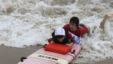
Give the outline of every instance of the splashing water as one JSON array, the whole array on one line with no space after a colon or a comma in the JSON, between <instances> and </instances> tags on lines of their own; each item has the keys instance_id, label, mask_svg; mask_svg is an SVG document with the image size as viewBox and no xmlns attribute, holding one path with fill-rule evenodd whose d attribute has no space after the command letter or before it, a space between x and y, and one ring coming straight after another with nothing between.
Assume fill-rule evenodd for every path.
<instances>
[{"instance_id":1,"label":"splashing water","mask_svg":"<svg viewBox=\"0 0 113 64\"><path fill-rule=\"evenodd\" d=\"M102 17L107 13L113 10L113 1L111 0L0 0L0 44L3 44L7 46L19 47L30 46L30 45L43 44L47 43L47 39L51 37L51 33L55 27L62 27L66 22L67 24L71 16L78 16L80 19L82 21L80 22L85 24L90 28L91 36L86 36L85 38L81 39L81 44L82 42L83 49L80 55L80 58L75 62L85 63L89 62L93 62L99 60L113 57L113 39L112 34L113 30L112 25L113 27L113 20L107 20L110 22L107 22L106 27L106 33L104 36L105 38L103 39L103 35L101 34L101 30L99 29L99 25L103 18ZM95 28L96 26L96 30ZM74 61L73 63L75 63Z\"/></svg>"}]
</instances>

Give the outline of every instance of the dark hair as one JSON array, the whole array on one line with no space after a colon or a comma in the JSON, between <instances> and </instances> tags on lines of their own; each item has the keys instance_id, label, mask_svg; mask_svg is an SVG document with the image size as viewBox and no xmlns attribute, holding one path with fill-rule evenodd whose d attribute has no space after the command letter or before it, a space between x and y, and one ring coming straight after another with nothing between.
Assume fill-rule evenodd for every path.
<instances>
[{"instance_id":1,"label":"dark hair","mask_svg":"<svg viewBox=\"0 0 113 64\"><path fill-rule=\"evenodd\" d=\"M70 23L77 26L78 28L79 24L79 18L77 17L73 17L71 18L69 23Z\"/></svg>"}]
</instances>

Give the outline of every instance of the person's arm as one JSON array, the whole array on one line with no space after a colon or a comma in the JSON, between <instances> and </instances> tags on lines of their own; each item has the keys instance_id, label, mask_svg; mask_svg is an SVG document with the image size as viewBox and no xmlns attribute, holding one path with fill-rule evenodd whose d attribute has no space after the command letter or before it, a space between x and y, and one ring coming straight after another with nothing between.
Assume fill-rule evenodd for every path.
<instances>
[{"instance_id":1,"label":"person's arm","mask_svg":"<svg viewBox=\"0 0 113 64\"><path fill-rule=\"evenodd\" d=\"M75 35L73 38L73 42L77 44L80 44L80 37L79 37Z\"/></svg>"},{"instance_id":2,"label":"person's arm","mask_svg":"<svg viewBox=\"0 0 113 64\"><path fill-rule=\"evenodd\" d=\"M105 15L103 20L102 20L100 24L100 27L104 33L105 30L105 24L107 20L109 17L108 15Z\"/></svg>"},{"instance_id":3,"label":"person's arm","mask_svg":"<svg viewBox=\"0 0 113 64\"><path fill-rule=\"evenodd\" d=\"M71 34L73 43L80 44L80 37L79 37L76 35L70 32L69 33Z\"/></svg>"}]
</instances>

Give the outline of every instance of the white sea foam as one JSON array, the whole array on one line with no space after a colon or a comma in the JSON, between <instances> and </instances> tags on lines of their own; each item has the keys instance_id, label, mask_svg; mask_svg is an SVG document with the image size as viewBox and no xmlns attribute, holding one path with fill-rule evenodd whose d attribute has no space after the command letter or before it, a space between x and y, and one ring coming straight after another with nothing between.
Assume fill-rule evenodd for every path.
<instances>
[{"instance_id":1,"label":"white sea foam","mask_svg":"<svg viewBox=\"0 0 113 64\"><path fill-rule=\"evenodd\" d=\"M87 25L90 29L91 35L89 36L84 37L86 38L81 39L81 44L82 42L83 49L80 55L81 58L76 61L77 62L85 63L103 59L113 57L113 37L112 33L113 31L112 24L113 24L112 20L107 20L111 22L107 22L106 25L106 35L102 35L101 32L100 28L99 30L99 25L103 18L103 16L109 12L113 11L113 1L111 0L0 0L0 44L3 44L7 46L17 47L21 47L39 44L43 44L47 43L47 39L51 37L51 33L55 27L62 27L66 22L67 24L71 16L78 16L80 19L81 23L83 23ZM104 36L106 37L103 37Z\"/></svg>"}]
</instances>

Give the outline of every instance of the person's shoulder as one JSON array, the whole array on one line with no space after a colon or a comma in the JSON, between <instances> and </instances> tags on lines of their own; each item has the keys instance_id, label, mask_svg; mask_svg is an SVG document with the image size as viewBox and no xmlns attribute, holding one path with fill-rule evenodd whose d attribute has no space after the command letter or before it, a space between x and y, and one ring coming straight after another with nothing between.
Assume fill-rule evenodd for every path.
<instances>
[{"instance_id":1,"label":"person's shoulder","mask_svg":"<svg viewBox=\"0 0 113 64\"><path fill-rule=\"evenodd\" d=\"M53 41L53 38L49 38L48 41L49 42Z\"/></svg>"},{"instance_id":2,"label":"person's shoulder","mask_svg":"<svg viewBox=\"0 0 113 64\"><path fill-rule=\"evenodd\" d=\"M65 24L64 26L69 26L69 24Z\"/></svg>"},{"instance_id":3,"label":"person's shoulder","mask_svg":"<svg viewBox=\"0 0 113 64\"><path fill-rule=\"evenodd\" d=\"M69 28L69 24L65 24L63 27L64 29Z\"/></svg>"}]
</instances>

